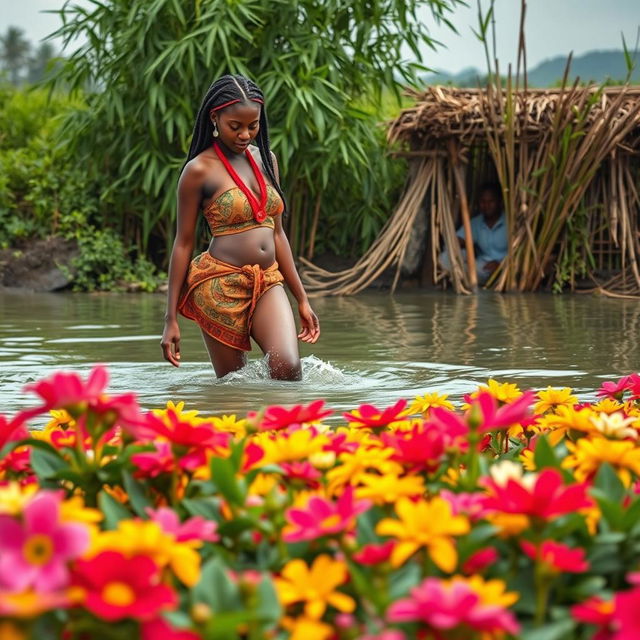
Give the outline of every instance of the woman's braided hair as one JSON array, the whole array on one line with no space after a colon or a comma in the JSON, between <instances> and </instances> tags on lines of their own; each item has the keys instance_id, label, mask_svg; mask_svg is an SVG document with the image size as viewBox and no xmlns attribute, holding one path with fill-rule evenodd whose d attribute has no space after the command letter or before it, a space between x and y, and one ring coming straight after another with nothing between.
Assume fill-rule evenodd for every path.
<instances>
[{"instance_id":1,"label":"woman's braided hair","mask_svg":"<svg viewBox=\"0 0 640 640\"><path fill-rule=\"evenodd\" d=\"M186 162L188 162L212 144L213 127L210 116L211 111L220 109L235 103L255 101L261 105L259 124L259 130L256 140L264 168L271 182L285 203L285 198L275 172L270 147L267 117L263 93L253 81L241 75L224 75L213 82L204 97L196 118L192 139Z\"/></svg>"}]
</instances>

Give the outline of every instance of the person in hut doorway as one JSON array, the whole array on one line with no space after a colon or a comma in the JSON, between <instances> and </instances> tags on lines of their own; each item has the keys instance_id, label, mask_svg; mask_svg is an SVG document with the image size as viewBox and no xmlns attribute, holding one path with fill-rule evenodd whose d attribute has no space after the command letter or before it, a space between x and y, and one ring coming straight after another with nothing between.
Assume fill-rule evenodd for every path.
<instances>
[{"instance_id":1,"label":"person in hut doorway","mask_svg":"<svg viewBox=\"0 0 640 640\"><path fill-rule=\"evenodd\" d=\"M476 265L478 284L485 284L507 254L508 244L507 229L500 186L495 183L485 183L479 188L477 206L478 212L471 220L471 228L476 256ZM463 259L466 258L464 229L462 225L456 233L462 252ZM440 262L445 271L450 271L451 265L448 253L445 249L440 256Z\"/></svg>"}]
</instances>

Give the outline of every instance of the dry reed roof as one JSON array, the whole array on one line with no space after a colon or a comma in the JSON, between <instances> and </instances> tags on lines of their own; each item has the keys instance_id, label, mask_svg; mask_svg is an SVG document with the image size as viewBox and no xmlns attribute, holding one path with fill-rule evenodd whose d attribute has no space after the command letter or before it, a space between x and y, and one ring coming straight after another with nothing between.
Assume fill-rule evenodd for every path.
<instances>
[{"instance_id":1,"label":"dry reed roof","mask_svg":"<svg viewBox=\"0 0 640 640\"><path fill-rule=\"evenodd\" d=\"M415 150L440 145L443 139L454 137L465 146L486 138L486 122L501 122L488 114L492 106L494 110L500 109L506 102L507 91L503 91L503 100L496 100L498 93L493 91L493 105L489 105L492 96L485 90L436 86L431 86L422 91L408 91L408 95L416 100L415 106L404 109L390 126L389 139L407 142ZM543 135L544 131L553 125L559 104L568 101L577 114L591 99L596 102L595 108L588 110L587 119L595 125L606 120L610 110L615 109L614 121L626 120L631 116L636 123L618 144L630 151L638 151L640 143L640 116L637 112L637 106L640 99L640 87L621 86L602 88L569 87L564 89L539 89L521 90L513 93L515 110L522 127L520 140L534 141Z\"/></svg>"}]
</instances>

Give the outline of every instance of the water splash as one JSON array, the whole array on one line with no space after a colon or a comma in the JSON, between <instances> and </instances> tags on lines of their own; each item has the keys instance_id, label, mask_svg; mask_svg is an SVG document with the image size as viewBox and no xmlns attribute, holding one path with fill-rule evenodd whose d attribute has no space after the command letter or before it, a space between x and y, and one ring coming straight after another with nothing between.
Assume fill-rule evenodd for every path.
<instances>
[{"instance_id":1,"label":"water splash","mask_svg":"<svg viewBox=\"0 0 640 640\"><path fill-rule=\"evenodd\" d=\"M310 384L321 387L329 387L352 384L354 377L361 377L349 374L337 367L313 355L301 358L302 370L302 381L293 384ZM250 361L246 366L239 370L229 373L223 378L219 380L219 384L233 384L258 382L262 385L266 382L276 385L281 384L292 384L292 382L270 379L267 355L263 359Z\"/></svg>"}]
</instances>

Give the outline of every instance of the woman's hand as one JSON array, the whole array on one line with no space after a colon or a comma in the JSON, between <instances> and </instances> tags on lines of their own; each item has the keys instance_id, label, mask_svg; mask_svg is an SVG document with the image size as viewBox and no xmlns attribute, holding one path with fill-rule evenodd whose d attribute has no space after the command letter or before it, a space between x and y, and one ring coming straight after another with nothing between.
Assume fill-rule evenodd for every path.
<instances>
[{"instance_id":1,"label":"woman's hand","mask_svg":"<svg viewBox=\"0 0 640 640\"><path fill-rule=\"evenodd\" d=\"M319 321L318 318L307 301L306 301L299 304L298 309L301 321L301 330L297 337L304 342L311 343L315 343L320 335Z\"/></svg>"},{"instance_id":2,"label":"woman's hand","mask_svg":"<svg viewBox=\"0 0 640 640\"><path fill-rule=\"evenodd\" d=\"M164 359L171 363L174 367L179 367L180 361L180 330L177 320L166 320L164 330L162 335L161 344Z\"/></svg>"}]
</instances>

